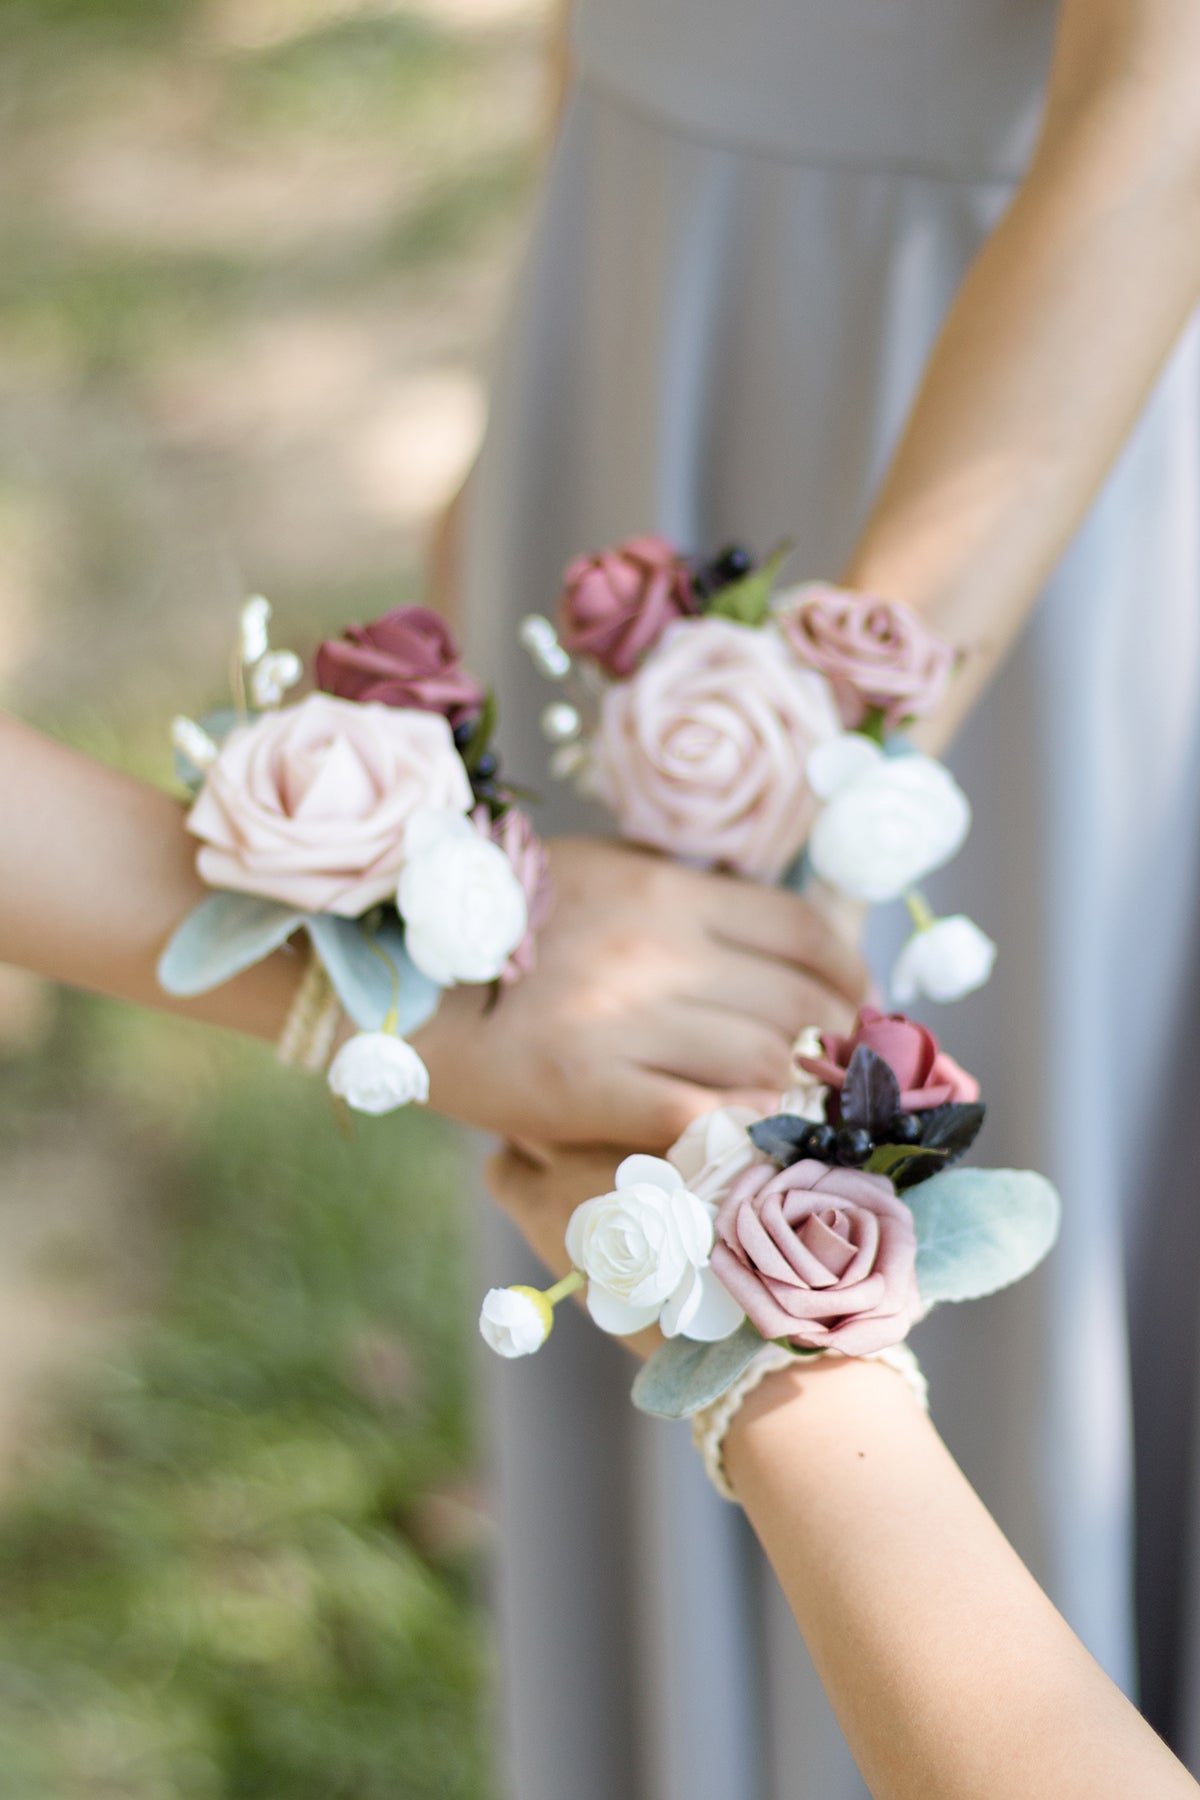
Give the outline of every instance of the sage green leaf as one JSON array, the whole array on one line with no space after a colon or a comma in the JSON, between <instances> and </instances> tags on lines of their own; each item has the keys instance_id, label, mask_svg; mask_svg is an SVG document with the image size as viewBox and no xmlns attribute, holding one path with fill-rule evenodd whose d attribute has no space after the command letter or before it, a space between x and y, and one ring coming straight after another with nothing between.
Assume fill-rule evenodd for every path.
<instances>
[{"instance_id":1,"label":"sage green leaf","mask_svg":"<svg viewBox=\"0 0 1200 1800\"><path fill-rule=\"evenodd\" d=\"M864 1167L865 1172L885 1174L899 1187L906 1185L913 1175L918 1180L926 1179L938 1172L948 1156L945 1150L926 1150L921 1145L885 1144L877 1145Z\"/></svg>"},{"instance_id":2,"label":"sage green leaf","mask_svg":"<svg viewBox=\"0 0 1200 1800\"><path fill-rule=\"evenodd\" d=\"M736 1380L765 1342L748 1320L735 1333L715 1343L697 1343L681 1337L669 1340L654 1354L638 1374L631 1393L634 1404L641 1411L661 1418L676 1419L687 1417L719 1398Z\"/></svg>"},{"instance_id":3,"label":"sage green leaf","mask_svg":"<svg viewBox=\"0 0 1200 1800\"><path fill-rule=\"evenodd\" d=\"M705 609L707 614L728 618L734 622L759 628L766 620L777 579L794 548L790 541L785 541L775 550L761 567L720 589Z\"/></svg>"},{"instance_id":4,"label":"sage green leaf","mask_svg":"<svg viewBox=\"0 0 1200 1800\"><path fill-rule=\"evenodd\" d=\"M1025 1171L954 1168L935 1175L907 1192L906 1201L914 1216L918 1246L916 1268L919 1291L925 1304L978 1298L1004 1288L1030 1273L1050 1251L1058 1234L1062 1206L1055 1188L1042 1175Z\"/></svg>"},{"instance_id":5,"label":"sage green leaf","mask_svg":"<svg viewBox=\"0 0 1200 1800\"><path fill-rule=\"evenodd\" d=\"M429 1019L440 1002L442 989L413 965L404 946L403 930L394 912L373 928L363 921L346 919L331 914L307 915L303 923L347 1015L362 1030L380 1030L392 1009L396 1008L396 1031L405 1037Z\"/></svg>"},{"instance_id":6,"label":"sage green leaf","mask_svg":"<svg viewBox=\"0 0 1200 1800\"><path fill-rule=\"evenodd\" d=\"M277 950L306 920L307 914L272 900L253 895L218 889L198 905L179 926L163 953L158 966L158 980L166 992L181 997L193 996L216 988Z\"/></svg>"}]
</instances>

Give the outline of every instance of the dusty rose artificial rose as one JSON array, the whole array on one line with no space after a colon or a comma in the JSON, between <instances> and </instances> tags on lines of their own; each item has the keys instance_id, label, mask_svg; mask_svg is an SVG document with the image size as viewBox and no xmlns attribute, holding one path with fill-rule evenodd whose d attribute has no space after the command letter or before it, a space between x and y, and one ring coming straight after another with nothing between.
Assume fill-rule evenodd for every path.
<instances>
[{"instance_id":1,"label":"dusty rose artificial rose","mask_svg":"<svg viewBox=\"0 0 1200 1800\"><path fill-rule=\"evenodd\" d=\"M314 668L319 689L343 699L441 713L455 726L480 709L485 691L460 665L458 647L446 623L435 613L419 606L394 609L370 625L349 627L341 639L325 640L318 649Z\"/></svg>"},{"instance_id":2,"label":"dusty rose artificial rose","mask_svg":"<svg viewBox=\"0 0 1200 1800\"><path fill-rule=\"evenodd\" d=\"M783 1338L803 1348L864 1356L900 1342L922 1312L915 1271L917 1245L913 1217L886 1177L805 1160L783 1170L753 1166L738 1180L717 1213L711 1268L765 1339Z\"/></svg>"},{"instance_id":3,"label":"dusty rose artificial rose","mask_svg":"<svg viewBox=\"0 0 1200 1800\"><path fill-rule=\"evenodd\" d=\"M532 971L536 964L536 938L552 911L553 891L547 850L536 834L531 820L521 809L510 806L499 819L491 820L487 807L479 806L472 815L472 821L478 830L487 836L505 852L524 893L528 910L528 930L499 976L501 983L509 983Z\"/></svg>"},{"instance_id":4,"label":"dusty rose artificial rose","mask_svg":"<svg viewBox=\"0 0 1200 1800\"><path fill-rule=\"evenodd\" d=\"M626 677L672 622L694 610L690 569L668 541L649 535L630 539L611 550L575 559L566 569L559 611L561 641L572 654L590 657L615 676Z\"/></svg>"},{"instance_id":5,"label":"dusty rose artificial rose","mask_svg":"<svg viewBox=\"0 0 1200 1800\"><path fill-rule=\"evenodd\" d=\"M885 731L895 731L905 718L925 715L937 704L955 660L951 646L934 634L908 606L825 586L810 585L797 590L789 605L785 600L778 611L781 625L798 659L824 673L832 686L844 726L855 730L873 708L883 710Z\"/></svg>"},{"instance_id":6,"label":"dusty rose artificial rose","mask_svg":"<svg viewBox=\"0 0 1200 1800\"><path fill-rule=\"evenodd\" d=\"M356 917L372 905L393 896L403 863L405 828L416 810L430 808L465 814L473 795L446 720L438 714L353 703L320 693L234 729L224 741L187 820L189 830L204 841L196 859L199 874L211 886L262 895L308 911Z\"/></svg>"},{"instance_id":7,"label":"dusty rose artificial rose","mask_svg":"<svg viewBox=\"0 0 1200 1800\"><path fill-rule=\"evenodd\" d=\"M822 1056L799 1055L796 1059L799 1066L831 1089L826 1106L835 1122L838 1115L836 1100L855 1050L862 1045L877 1054L890 1066L901 1088L901 1106L908 1111L926 1110L950 1102L973 1102L979 1098L979 1083L940 1048L935 1035L924 1026L899 1013L886 1014L874 1007L861 1008L852 1034L843 1037L827 1031L821 1033Z\"/></svg>"},{"instance_id":8,"label":"dusty rose artificial rose","mask_svg":"<svg viewBox=\"0 0 1200 1800\"><path fill-rule=\"evenodd\" d=\"M774 628L753 629L719 617L675 623L630 679L610 687L603 697L600 722L590 747L586 784L614 813L626 837L701 865L721 865L763 881L777 878L802 847L818 807L804 772L814 745L841 728L826 683L818 674L795 663Z\"/></svg>"}]
</instances>

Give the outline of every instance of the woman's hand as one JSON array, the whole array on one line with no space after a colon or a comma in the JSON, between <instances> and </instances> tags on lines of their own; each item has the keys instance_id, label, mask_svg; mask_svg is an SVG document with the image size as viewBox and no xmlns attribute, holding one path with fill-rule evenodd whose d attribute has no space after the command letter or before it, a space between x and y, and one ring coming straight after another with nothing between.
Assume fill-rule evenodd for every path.
<instances>
[{"instance_id":1,"label":"woman's hand","mask_svg":"<svg viewBox=\"0 0 1200 1800\"><path fill-rule=\"evenodd\" d=\"M813 906L794 895L722 875L700 873L613 842L566 838L550 843L556 907L539 940L537 969L502 993L493 1009L478 988L449 991L433 1020L412 1038L430 1071L432 1106L471 1124L532 1144L632 1144L649 1151L667 1148L693 1115L734 1100L769 1109L789 1082L791 1042L805 1025L846 1029L866 987L866 967Z\"/></svg>"}]
</instances>

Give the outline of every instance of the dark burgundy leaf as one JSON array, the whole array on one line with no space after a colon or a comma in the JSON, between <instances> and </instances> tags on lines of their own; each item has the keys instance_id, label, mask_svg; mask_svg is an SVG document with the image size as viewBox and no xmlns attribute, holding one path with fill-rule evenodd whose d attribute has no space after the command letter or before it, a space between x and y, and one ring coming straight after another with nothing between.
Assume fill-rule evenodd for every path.
<instances>
[{"instance_id":1,"label":"dark burgundy leaf","mask_svg":"<svg viewBox=\"0 0 1200 1800\"><path fill-rule=\"evenodd\" d=\"M877 1140L885 1139L888 1126L901 1108L901 1095L898 1081L890 1066L878 1055L864 1045L859 1045L852 1056L840 1094L840 1114L843 1124L865 1128Z\"/></svg>"}]
</instances>

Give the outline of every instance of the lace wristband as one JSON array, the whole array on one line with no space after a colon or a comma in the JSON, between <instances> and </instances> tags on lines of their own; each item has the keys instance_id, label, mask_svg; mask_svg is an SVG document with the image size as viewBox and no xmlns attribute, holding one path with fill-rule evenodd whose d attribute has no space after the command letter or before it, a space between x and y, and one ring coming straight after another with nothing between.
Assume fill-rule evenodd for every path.
<instances>
[{"instance_id":1,"label":"lace wristband","mask_svg":"<svg viewBox=\"0 0 1200 1800\"><path fill-rule=\"evenodd\" d=\"M702 1458L707 1475L723 1498L737 1505L738 1499L724 1471L723 1454L724 1440L732 1420L744 1401L770 1373L795 1366L797 1359L795 1353L778 1344L770 1343L753 1359L735 1383L710 1406L702 1409L692 1417L693 1440ZM899 1344L856 1360L880 1362L896 1371L905 1382L923 1411L928 1412L928 1385L914 1353L906 1344Z\"/></svg>"}]
</instances>

